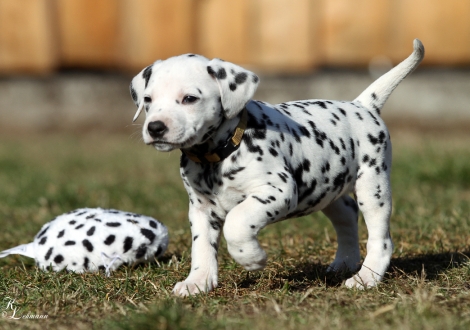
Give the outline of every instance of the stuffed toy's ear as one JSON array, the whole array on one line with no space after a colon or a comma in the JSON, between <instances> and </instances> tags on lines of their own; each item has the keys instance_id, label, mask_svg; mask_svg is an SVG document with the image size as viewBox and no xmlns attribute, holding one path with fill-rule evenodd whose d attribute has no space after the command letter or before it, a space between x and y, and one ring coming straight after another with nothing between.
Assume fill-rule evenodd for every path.
<instances>
[{"instance_id":1,"label":"stuffed toy's ear","mask_svg":"<svg viewBox=\"0 0 470 330\"><path fill-rule=\"evenodd\" d=\"M133 119L134 122L138 117L143 108L144 104L143 99L144 92L148 85L152 76L153 69L162 62L159 60L145 68L138 74L133 78L129 87L131 96L134 102L138 109Z\"/></svg>"},{"instance_id":2,"label":"stuffed toy's ear","mask_svg":"<svg viewBox=\"0 0 470 330\"><path fill-rule=\"evenodd\" d=\"M213 59L208 63L207 70L210 75L215 79L216 79L219 86L221 96L221 100L225 115L229 119L234 117L243 109L246 104L253 96L259 83L259 78L254 73L232 63L217 59Z\"/></svg>"}]
</instances>

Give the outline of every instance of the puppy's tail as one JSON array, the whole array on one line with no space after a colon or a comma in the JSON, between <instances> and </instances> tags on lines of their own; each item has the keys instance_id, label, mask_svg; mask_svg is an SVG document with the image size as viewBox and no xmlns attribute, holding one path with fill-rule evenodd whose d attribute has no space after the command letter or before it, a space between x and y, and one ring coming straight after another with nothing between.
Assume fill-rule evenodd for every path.
<instances>
[{"instance_id":1,"label":"puppy's tail","mask_svg":"<svg viewBox=\"0 0 470 330\"><path fill-rule=\"evenodd\" d=\"M424 57L425 50L423 45L419 39L415 39L413 43L414 50L412 54L407 58L375 81L354 100L361 103L365 107L376 111L380 116L380 111L390 95L402 80L412 72L413 72L420 63Z\"/></svg>"},{"instance_id":2,"label":"puppy's tail","mask_svg":"<svg viewBox=\"0 0 470 330\"><path fill-rule=\"evenodd\" d=\"M25 244L20 245L10 249L6 250L0 252L0 258L6 257L7 256L11 254L18 254L26 256L31 258L35 258L35 249L34 244L32 241L31 243Z\"/></svg>"}]
</instances>

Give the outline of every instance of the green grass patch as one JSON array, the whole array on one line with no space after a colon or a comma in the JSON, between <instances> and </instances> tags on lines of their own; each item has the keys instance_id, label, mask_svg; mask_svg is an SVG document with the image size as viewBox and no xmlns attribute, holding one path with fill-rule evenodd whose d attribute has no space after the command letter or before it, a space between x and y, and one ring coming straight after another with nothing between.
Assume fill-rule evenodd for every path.
<instances>
[{"instance_id":1,"label":"green grass patch","mask_svg":"<svg viewBox=\"0 0 470 330\"><path fill-rule=\"evenodd\" d=\"M47 273L38 270L31 259L13 255L0 261L0 329L40 329L46 328L77 329L325 329L337 328L360 329L470 329L470 146L470 135L442 136L403 134L393 134L394 152L392 179L394 202L391 231L395 246L394 257L384 282L376 288L364 291L349 290L340 285L342 280L326 274L326 268L334 257L336 246L335 232L329 221L320 213L275 224L260 232L260 241L270 257L265 271L254 273L245 271L231 259L222 240L219 258L219 287L209 294L183 299L173 297L171 291L175 283L184 279L189 272L191 238L187 216L188 199L179 176L179 152L160 153L125 135L103 135L91 134L80 136L62 134L42 135L24 138L8 136L0 137L0 250L30 242L42 225L57 215L81 207L116 208L153 216L167 225L170 232L170 245L164 257L156 263L132 267L123 267L107 278L102 274ZM365 255L367 233L362 220L360 230L362 256ZM16 316L47 315L47 319L10 319L16 308Z\"/></svg>"}]
</instances>

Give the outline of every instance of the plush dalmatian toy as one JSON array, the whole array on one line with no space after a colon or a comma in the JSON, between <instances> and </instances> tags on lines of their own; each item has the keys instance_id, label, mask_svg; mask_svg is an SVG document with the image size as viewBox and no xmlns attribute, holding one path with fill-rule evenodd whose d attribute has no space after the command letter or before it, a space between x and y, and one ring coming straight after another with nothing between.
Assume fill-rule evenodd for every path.
<instances>
[{"instance_id":1,"label":"plush dalmatian toy","mask_svg":"<svg viewBox=\"0 0 470 330\"><path fill-rule=\"evenodd\" d=\"M392 204L390 176L392 158L390 137L386 126L380 116L383 105L400 82L417 67L424 57L424 46L416 38L413 54L370 85L354 101L314 100L295 101L272 105L264 102L251 100L260 81L257 75L235 64L218 59L209 60L203 56L187 54L156 62L146 68L133 79L130 87L131 95L138 109L134 119L145 109L146 117L142 132L144 142L160 151L182 150L180 173L189 197L189 217L192 234L192 266L188 277L175 285L174 294L182 296L210 291L217 286L218 276L217 256L220 236L223 230L230 255L249 271L261 270L266 265L267 256L257 239L258 232L268 224L321 210L332 222L337 234L338 249L334 260L328 268L333 272L359 272L345 282L347 287L365 288L377 285L382 279L388 267L393 249L389 226ZM358 210L363 214L368 230L367 254L361 266L358 232Z\"/></svg>"},{"instance_id":2,"label":"plush dalmatian toy","mask_svg":"<svg viewBox=\"0 0 470 330\"><path fill-rule=\"evenodd\" d=\"M165 252L168 244L168 232L166 227L152 217L112 209L90 208L81 208L59 216L43 226L32 242L25 244L0 252L0 258L12 254L19 254L35 259L37 266L44 270L51 269L55 271L59 271L65 268L70 271L81 273L86 271L95 272L101 269L109 276L110 272L123 264L132 264L154 260Z\"/></svg>"}]
</instances>

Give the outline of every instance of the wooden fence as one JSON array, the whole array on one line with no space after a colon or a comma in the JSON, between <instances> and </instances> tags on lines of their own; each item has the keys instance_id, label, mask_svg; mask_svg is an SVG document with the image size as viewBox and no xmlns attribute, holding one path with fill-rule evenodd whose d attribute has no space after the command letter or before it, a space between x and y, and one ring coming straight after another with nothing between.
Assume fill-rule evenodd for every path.
<instances>
[{"instance_id":1,"label":"wooden fence","mask_svg":"<svg viewBox=\"0 0 470 330\"><path fill-rule=\"evenodd\" d=\"M366 66L374 57L386 55L394 64L412 52L412 39L419 37L426 46L426 65L470 65L470 0L208 0L0 0L0 74L43 74L65 67L121 70L135 72L157 59L188 52L200 53L210 58L216 57L273 72L300 72L322 66Z\"/></svg>"}]
</instances>

